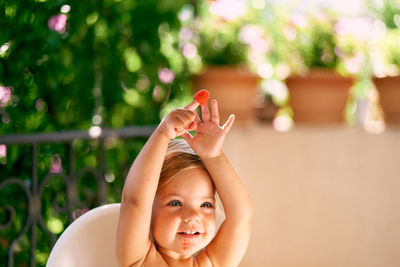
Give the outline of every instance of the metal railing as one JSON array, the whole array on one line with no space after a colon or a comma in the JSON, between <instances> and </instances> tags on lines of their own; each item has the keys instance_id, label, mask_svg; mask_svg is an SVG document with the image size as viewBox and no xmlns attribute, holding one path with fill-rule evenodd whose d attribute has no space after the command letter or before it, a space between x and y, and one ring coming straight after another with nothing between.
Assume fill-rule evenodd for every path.
<instances>
[{"instance_id":1,"label":"metal railing","mask_svg":"<svg viewBox=\"0 0 400 267\"><path fill-rule=\"evenodd\" d=\"M31 149L31 154L23 155L31 160L31 178L27 181L18 177L8 177L0 172L0 196L13 188L17 187L19 191L25 193L14 197L25 203L21 206L26 206L26 214L22 215L12 204L11 198L3 197L0 203L0 250L3 250L0 258L1 266L16 266L16 257L23 255L30 262L24 262L24 266L37 266L37 249L38 229L49 237L48 253L50 251L60 233L56 234L49 228L43 217L43 193L49 186L50 181L54 179L60 179L64 185L65 192L55 192L51 207L58 214L64 214L67 218L62 228L65 229L77 216L77 207L99 206L106 202L109 183L105 180L105 156L104 141L108 138L114 138L120 140L127 140L135 138L144 138L149 137L155 128L154 126L145 126L143 127L129 127L118 130L104 129L97 127L93 128L89 131L70 131L54 133L5 135L0 137L0 145L15 146L28 145ZM38 148L42 145L56 143L66 147L66 160L68 164L67 171L61 170L57 172L53 172L49 169L44 177L38 177ZM73 142L76 140L96 140L100 143L98 161L98 168L85 166L76 170L74 166L75 156ZM95 178L97 191L94 197L82 201L79 196L79 179L88 174ZM25 221L19 228L13 226L19 215L18 221ZM26 252L22 249L20 244L23 240L27 240ZM11 232L14 238L10 238L1 233L6 231ZM58 200L61 194L64 198L61 206ZM18 252L18 256L14 255Z\"/></svg>"}]
</instances>

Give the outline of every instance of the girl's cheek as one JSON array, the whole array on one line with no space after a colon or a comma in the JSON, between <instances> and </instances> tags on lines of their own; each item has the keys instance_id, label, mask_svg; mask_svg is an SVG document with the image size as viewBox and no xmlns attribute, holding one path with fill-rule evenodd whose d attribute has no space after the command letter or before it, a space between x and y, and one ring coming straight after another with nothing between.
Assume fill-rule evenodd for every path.
<instances>
[{"instance_id":1,"label":"girl's cheek","mask_svg":"<svg viewBox=\"0 0 400 267\"><path fill-rule=\"evenodd\" d=\"M215 210L213 209L204 209L203 212L204 214L209 215L215 215Z\"/></svg>"},{"instance_id":2,"label":"girl's cheek","mask_svg":"<svg viewBox=\"0 0 400 267\"><path fill-rule=\"evenodd\" d=\"M216 224L216 219L215 212L207 212L209 213L204 213L204 220L208 220L206 221L210 224Z\"/></svg>"}]
</instances>

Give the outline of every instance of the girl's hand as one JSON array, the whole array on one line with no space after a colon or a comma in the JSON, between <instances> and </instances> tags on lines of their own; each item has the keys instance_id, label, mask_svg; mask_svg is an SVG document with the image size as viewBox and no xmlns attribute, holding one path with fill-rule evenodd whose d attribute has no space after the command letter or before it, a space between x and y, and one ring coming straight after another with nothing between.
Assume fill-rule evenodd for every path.
<instances>
[{"instance_id":1,"label":"girl's hand","mask_svg":"<svg viewBox=\"0 0 400 267\"><path fill-rule=\"evenodd\" d=\"M195 121L198 117L195 111L199 104L194 101L188 105L184 108L175 109L168 114L162 121L158 127L158 131L164 135L169 139L173 139L189 131L196 129L196 125Z\"/></svg>"},{"instance_id":2,"label":"girl's hand","mask_svg":"<svg viewBox=\"0 0 400 267\"><path fill-rule=\"evenodd\" d=\"M197 127L195 136L193 136L188 132L186 132L181 135L201 158L205 158L216 157L223 154L223 143L226 135L231 128L234 122L235 117L232 114L222 127L219 125L220 119L217 100L213 99L211 102L211 114L209 110L208 105L201 106L202 112L202 122L196 113L195 122Z\"/></svg>"}]
</instances>

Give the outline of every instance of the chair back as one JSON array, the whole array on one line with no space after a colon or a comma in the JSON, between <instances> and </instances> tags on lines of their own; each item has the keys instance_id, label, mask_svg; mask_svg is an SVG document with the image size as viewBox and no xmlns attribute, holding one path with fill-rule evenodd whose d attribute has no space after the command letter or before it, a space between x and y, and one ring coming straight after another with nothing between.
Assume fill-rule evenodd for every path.
<instances>
[{"instance_id":1,"label":"chair back","mask_svg":"<svg viewBox=\"0 0 400 267\"><path fill-rule=\"evenodd\" d=\"M72 224L70 224L57 241L50 254L46 267L118 267L115 251L116 245L116 234L120 208L120 203L101 206L89 211L75 220Z\"/></svg>"}]
</instances>

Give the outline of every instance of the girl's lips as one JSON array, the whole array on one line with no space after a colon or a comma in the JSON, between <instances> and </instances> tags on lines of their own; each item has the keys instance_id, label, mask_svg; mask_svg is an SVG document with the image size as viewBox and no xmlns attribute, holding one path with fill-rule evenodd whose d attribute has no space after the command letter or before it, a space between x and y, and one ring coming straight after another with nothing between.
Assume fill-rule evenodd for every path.
<instances>
[{"instance_id":1,"label":"girl's lips","mask_svg":"<svg viewBox=\"0 0 400 267\"><path fill-rule=\"evenodd\" d=\"M201 236L201 233L197 231L186 231L182 232L178 232L179 235L185 238L195 238Z\"/></svg>"},{"instance_id":2,"label":"girl's lips","mask_svg":"<svg viewBox=\"0 0 400 267\"><path fill-rule=\"evenodd\" d=\"M200 236L200 234L187 234L184 233L180 234L182 237L192 239L196 238Z\"/></svg>"}]
</instances>

